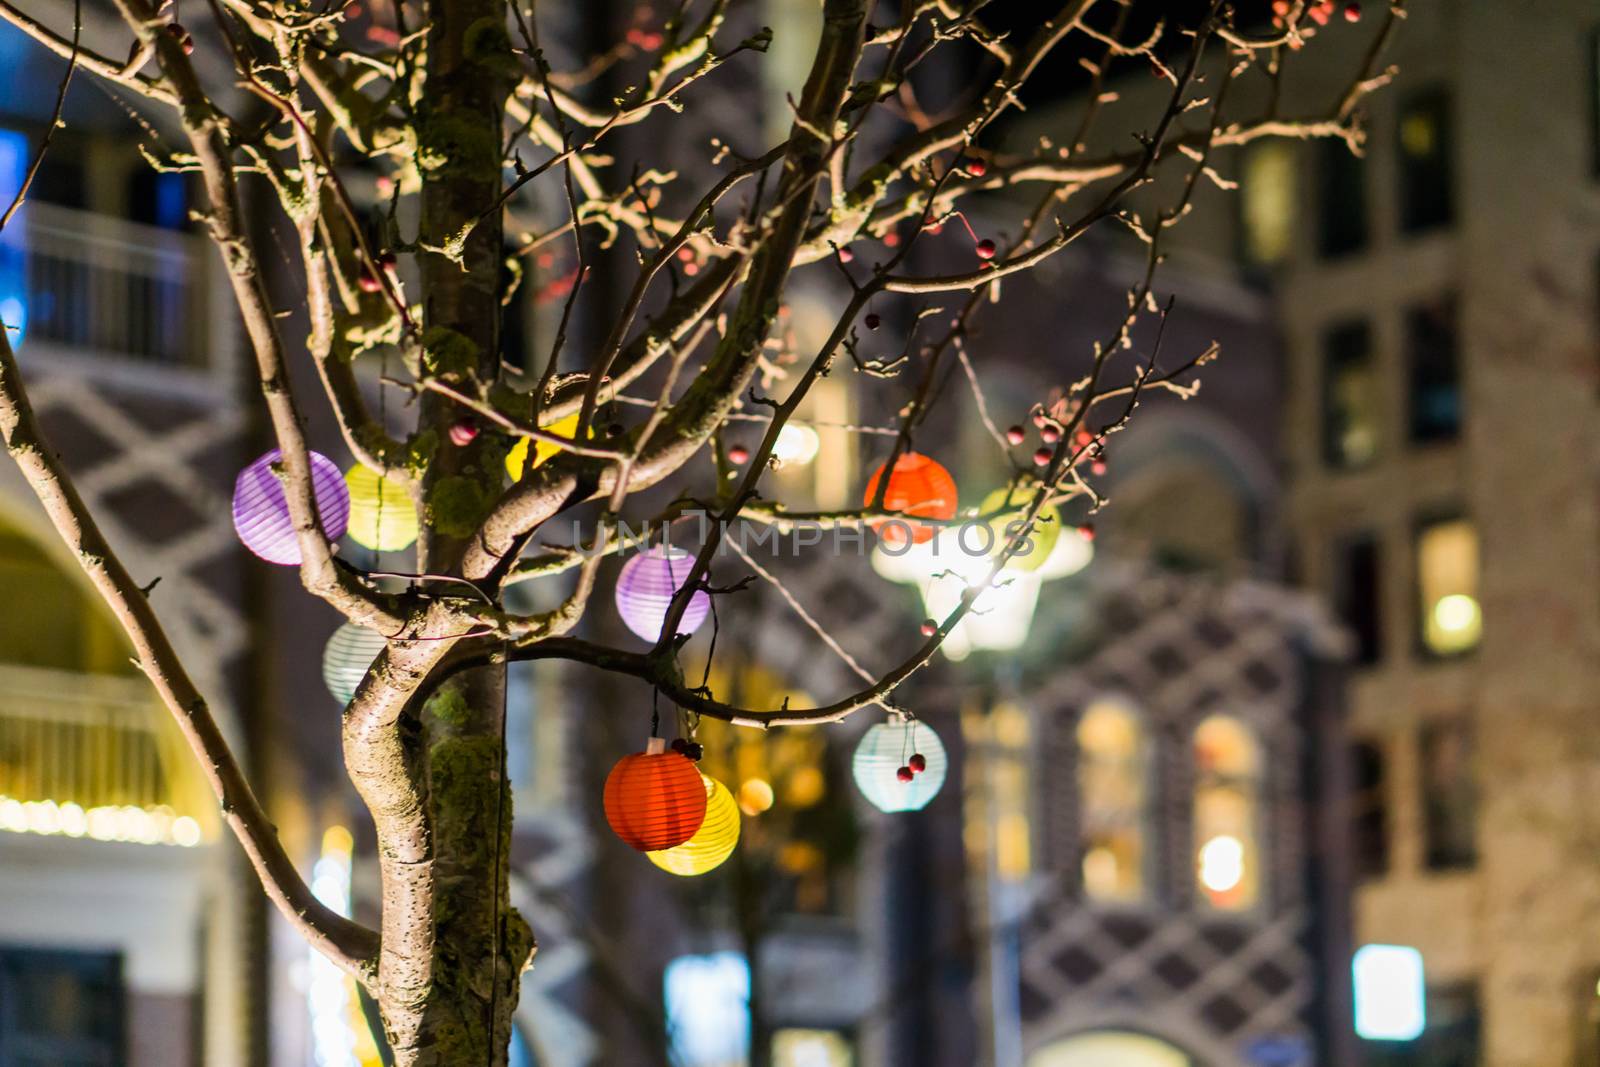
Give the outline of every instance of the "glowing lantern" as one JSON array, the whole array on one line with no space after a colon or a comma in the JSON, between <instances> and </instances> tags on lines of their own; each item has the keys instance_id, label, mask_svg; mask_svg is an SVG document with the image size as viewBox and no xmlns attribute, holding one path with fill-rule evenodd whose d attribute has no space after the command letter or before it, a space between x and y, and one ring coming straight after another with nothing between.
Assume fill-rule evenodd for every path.
<instances>
[{"instance_id":1,"label":"glowing lantern","mask_svg":"<svg viewBox=\"0 0 1600 1067\"><path fill-rule=\"evenodd\" d=\"M531 445L534 456L532 466L536 468L560 450L560 446L552 442L521 437L507 454L504 465L513 483L521 479ZM579 413L575 412L542 429L554 434L572 439L578 426Z\"/></svg>"},{"instance_id":2,"label":"glowing lantern","mask_svg":"<svg viewBox=\"0 0 1600 1067\"><path fill-rule=\"evenodd\" d=\"M377 551L398 551L411 545L418 537L418 522L413 502L403 481L395 477L382 477L360 463L345 473L345 480L350 499L350 513L347 534L358 544Z\"/></svg>"},{"instance_id":3,"label":"glowing lantern","mask_svg":"<svg viewBox=\"0 0 1600 1067\"><path fill-rule=\"evenodd\" d=\"M867 731L858 744L853 757L852 770L857 786L873 805L886 812L916 811L925 807L939 791L946 776L948 762L944 747L935 732L923 722L912 720L876 724ZM901 773L915 766L912 759L916 754L923 757L924 765L921 771L911 770L909 780Z\"/></svg>"},{"instance_id":4,"label":"glowing lantern","mask_svg":"<svg viewBox=\"0 0 1600 1067\"><path fill-rule=\"evenodd\" d=\"M248 549L266 561L283 565L299 565L301 554L282 485L272 468L281 458L281 452L275 449L263 455L243 469L237 477L232 503L232 517L237 534ZM338 467L324 455L311 450L309 456L315 501L322 529L329 538L336 540L345 533L350 511L349 493Z\"/></svg>"},{"instance_id":5,"label":"glowing lantern","mask_svg":"<svg viewBox=\"0 0 1600 1067\"><path fill-rule=\"evenodd\" d=\"M738 808L728 789L718 781L701 775L707 799L705 816L700 828L688 841L671 849L647 852L647 856L654 865L675 875L692 876L707 873L720 865L732 854L740 835L740 818Z\"/></svg>"},{"instance_id":6,"label":"glowing lantern","mask_svg":"<svg viewBox=\"0 0 1600 1067\"><path fill-rule=\"evenodd\" d=\"M325 647L322 662L322 677L331 695L342 705L348 704L372 663L384 649L386 644L384 637L375 631L346 622L335 631Z\"/></svg>"},{"instance_id":7,"label":"glowing lantern","mask_svg":"<svg viewBox=\"0 0 1600 1067\"><path fill-rule=\"evenodd\" d=\"M954 518L958 505L956 484L948 471L929 457L913 452L907 452L896 459L883 500L883 510L945 521ZM905 519L876 520L871 524L886 545L900 546L906 543L908 532L911 542L921 544L933 538L939 527L911 522ZM869 508L875 501L885 465L880 465L869 478L862 505Z\"/></svg>"},{"instance_id":8,"label":"glowing lantern","mask_svg":"<svg viewBox=\"0 0 1600 1067\"><path fill-rule=\"evenodd\" d=\"M1043 567L1059 540L1062 525L1058 509L1053 505L1046 505L1039 512L1025 541L1006 563L1007 569L1033 573ZM988 495L980 506L980 515L987 515L1009 506L1012 510L988 521L993 535L992 552L998 555L1012 535L1020 529L1024 511L1015 509L1027 508L1037 487L1036 483L1025 482L1013 488L1001 488Z\"/></svg>"},{"instance_id":9,"label":"glowing lantern","mask_svg":"<svg viewBox=\"0 0 1600 1067\"><path fill-rule=\"evenodd\" d=\"M636 555L623 566L617 581L615 597L619 613L629 629L644 640L655 642L660 634L672 599L692 570L692 557L683 550L664 545L658 545ZM710 597L703 589L692 594L678 625L678 633L692 634L702 625L710 610Z\"/></svg>"},{"instance_id":10,"label":"glowing lantern","mask_svg":"<svg viewBox=\"0 0 1600 1067\"><path fill-rule=\"evenodd\" d=\"M680 753L666 751L663 738L650 738L646 751L623 757L611 770L604 785L603 803L607 820L616 835L636 850L647 852L673 849L694 837L707 816L708 794L695 764Z\"/></svg>"}]
</instances>

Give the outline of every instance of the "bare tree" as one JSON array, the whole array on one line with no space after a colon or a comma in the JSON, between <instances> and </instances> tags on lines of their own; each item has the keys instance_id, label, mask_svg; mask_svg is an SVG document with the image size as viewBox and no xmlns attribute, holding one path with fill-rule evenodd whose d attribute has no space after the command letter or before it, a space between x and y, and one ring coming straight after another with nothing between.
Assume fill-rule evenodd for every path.
<instances>
[{"instance_id":1,"label":"bare tree","mask_svg":"<svg viewBox=\"0 0 1600 1067\"><path fill-rule=\"evenodd\" d=\"M653 122L669 138L682 103L727 81L772 39L769 31L732 41L736 0L664 3L659 40L614 50L579 71L554 71L540 47L537 4L500 0L403 0L385 9L384 33L352 33L378 16L311 0L210 0L201 45L230 67L233 86L204 83L192 33L161 0L113 0L132 38L126 59L85 48L58 0L0 0L0 15L78 68L170 114L183 140L153 153L162 165L197 174L207 196L201 221L224 260L282 462L277 467L298 538L303 588L388 641L344 712L344 763L375 824L383 890L377 931L321 906L289 859L139 584L118 560L35 421L6 332L0 329L0 433L60 534L128 632L141 666L180 725L271 900L314 946L354 976L378 1003L399 1065L504 1063L520 973L533 959L534 935L507 902L509 806L500 718L506 660L557 657L643 680L686 711L756 728L835 721L889 699L972 605L972 593L900 665L815 709L742 707L684 679L676 627L694 590L707 588L724 527L713 523L653 648L638 653L574 637L625 509L643 491L663 484L676 492L661 521L699 506L721 521L882 523L887 479L866 507L829 514L797 514L761 492L778 435L820 376L851 369L897 411L888 463L908 450L955 363L982 370L962 338L1005 279L1053 257L1098 224L1125 228L1149 245L1148 267L1116 329L1096 350L1051 368L1062 398L1033 412L1051 444L1014 465L1035 479L1010 509L1021 528L994 557L991 583L1047 505L1095 495L1087 462L1134 411L1144 390L1187 387L1214 349L1158 362L1129 339L1137 321L1163 316L1150 292L1163 234L1187 215L1200 182L1223 184L1217 150L1269 137L1339 137L1360 150L1359 102L1388 79L1379 54L1403 8L1398 0L1346 88L1318 114L1281 114L1275 86L1288 60L1327 22L1333 3L1282 2L1270 27L1244 28L1220 1L1190 23L1126 33L1129 0L1073 0L1043 7L1031 33L1003 37L985 27L986 0L824 0L821 34L785 140L748 159L724 146L709 184L609 158L618 129ZM408 485L423 521L412 582L400 593L340 559L320 526L291 362L312 363L350 451L362 465ZM576 266L552 349L526 374L505 366L499 329L512 265L542 249L569 249ZM1047 59L1069 49L1089 72L1078 128L1028 153L1001 154L980 147ZM265 283L258 226L240 200L248 179L298 240L308 339L289 339ZM562 352L594 251L619 241L637 257L608 334L582 352ZM805 269L839 276L840 308L831 334L817 351L784 351L774 327L790 281ZM980 193L1014 213L1005 241L975 240L969 267L929 274L912 250ZM1154 72L1169 91L1117 152L1089 151L1109 72L1117 63ZM398 353L413 423L400 435L370 411L353 367L367 353ZM918 74L951 48L982 50L984 76L967 96L935 116L918 105ZM899 359L866 359L856 341L869 301L898 293L916 324ZM346 185L352 156L382 171L394 189L380 241ZM553 611L509 611L502 596L513 583L568 571L572 592ZM565 223L508 243L507 217L534 201L565 205ZM561 449L507 486L502 458L520 438ZM633 64L632 90L597 104L584 79L611 63ZM742 470L722 446L721 430L733 418L766 425ZM588 515L580 544L551 539L555 518ZM850 245L882 240L881 261L856 263ZM1231 86L1249 79L1251 114L1229 106ZM1016 442L988 427L1008 458ZM709 450L711 469L687 466Z\"/></svg>"}]
</instances>

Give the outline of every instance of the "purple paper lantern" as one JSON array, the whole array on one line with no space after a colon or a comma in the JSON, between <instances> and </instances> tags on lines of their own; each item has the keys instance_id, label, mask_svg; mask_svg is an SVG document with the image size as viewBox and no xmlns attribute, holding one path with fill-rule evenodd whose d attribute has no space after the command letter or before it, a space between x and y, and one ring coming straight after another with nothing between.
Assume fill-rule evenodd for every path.
<instances>
[{"instance_id":1,"label":"purple paper lantern","mask_svg":"<svg viewBox=\"0 0 1600 1067\"><path fill-rule=\"evenodd\" d=\"M630 630L643 639L653 643L660 636L670 603L674 595L687 579L693 567L693 558L683 550L659 545L636 555L623 566L617 581L615 597L619 613ZM691 634L702 625L710 609L710 597L704 590L697 590L691 597L677 627L680 633Z\"/></svg>"},{"instance_id":2,"label":"purple paper lantern","mask_svg":"<svg viewBox=\"0 0 1600 1067\"><path fill-rule=\"evenodd\" d=\"M237 477L232 503L232 517L237 534L248 549L267 562L283 565L300 565L301 555L282 485L271 466L280 460L281 452L275 448L245 467ZM349 492L340 470L328 457L311 450L309 454L315 500L322 528L330 539L337 540L346 531L350 510Z\"/></svg>"}]
</instances>

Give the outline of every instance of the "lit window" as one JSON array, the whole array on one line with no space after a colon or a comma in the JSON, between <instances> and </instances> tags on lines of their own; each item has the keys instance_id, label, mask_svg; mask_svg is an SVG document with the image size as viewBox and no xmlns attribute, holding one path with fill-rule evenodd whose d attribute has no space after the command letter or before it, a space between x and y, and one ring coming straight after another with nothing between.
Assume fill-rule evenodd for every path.
<instances>
[{"instance_id":1,"label":"lit window","mask_svg":"<svg viewBox=\"0 0 1600 1067\"><path fill-rule=\"evenodd\" d=\"M1479 600L1479 545L1475 526L1466 519L1449 519L1424 524L1417 530L1415 546L1421 641L1424 649L1433 655L1446 656L1466 653L1478 645L1482 631L1482 616Z\"/></svg>"},{"instance_id":2,"label":"lit window","mask_svg":"<svg viewBox=\"0 0 1600 1067\"><path fill-rule=\"evenodd\" d=\"M1402 230L1415 232L1450 223L1453 215L1453 198L1449 96L1441 89L1431 89L1408 98L1400 108L1397 119L1398 151L1400 179L1400 219Z\"/></svg>"},{"instance_id":3,"label":"lit window","mask_svg":"<svg viewBox=\"0 0 1600 1067\"><path fill-rule=\"evenodd\" d=\"M1332 467L1346 469L1362 467L1376 458L1379 440L1378 381L1368 324L1359 320L1336 325L1325 334L1323 346L1324 363L1323 398L1323 451L1325 461Z\"/></svg>"},{"instance_id":4,"label":"lit window","mask_svg":"<svg viewBox=\"0 0 1600 1067\"><path fill-rule=\"evenodd\" d=\"M1081 817L1082 878L1086 896L1101 900L1131 900L1143 895L1145 879L1144 833L1147 801L1147 776L1145 742L1140 721L1132 711L1113 701L1099 701L1087 708L1077 727L1078 777Z\"/></svg>"},{"instance_id":5,"label":"lit window","mask_svg":"<svg viewBox=\"0 0 1600 1067\"><path fill-rule=\"evenodd\" d=\"M1425 863L1430 870L1468 869L1476 863L1476 794L1471 726L1468 722L1451 720L1430 723L1422 729L1419 739L1423 803L1425 818Z\"/></svg>"},{"instance_id":6,"label":"lit window","mask_svg":"<svg viewBox=\"0 0 1600 1067\"><path fill-rule=\"evenodd\" d=\"M1370 943L1355 952L1352 966L1356 1033L1363 1039L1378 1041L1412 1041L1422 1034L1426 1025L1426 994L1423 957L1416 948Z\"/></svg>"},{"instance_id":7,"label":"lit window","mask_svg":"<svg viewBox=\"0 0 1600 1067\"><path fill-rule=\"evenodd\" d=\"M1027 877L1032 869L1029 760L1031 727L1026 711L1017 705L1006 703L995 707L990 716L991 737L993 745L989 769L992 800L994 810L995 868L999 878L1014 881Z\"/></svg>"},{"instance_id":8,"label":"lit window","mask_svg":"<svg viewBox=\"0 0 1600 1067\"><path fill-rule=\"evenodd\" d=\"M750 1050L750 970L743 955L733 952L678 957L667 966L664 977L665 1005L674 1063L687 1067L744 1067Z\"/></svg>"},{"instance_id":9,"label":"lit window","mask_svg":"<svg viewBox=\"0 0 1600 1067\"><path fill-rule=\"evenodd\" d=\"M1360 250L1366 245L1368 227L1364 161L1353 154L1346 143L1338 139L1326 139L1318 142L1318 247L1323 256L1332 257Z\"/></svg>"},{"instance_id":10,"label":"lit window","mask_svg":"<svg viewBox=\"0 0 1600 1067\"><path fill-rule=\"evenodd\" d=\"M1355 655L1357 664L1368 665L1378 662L1382 649L1382 615L1380 550L1377 538L1369 534L1363 534L1341 541L1335 551L1332 597L1340 619L1355 637Z\"/></svg>"},{"instance_id":11,"label":"lit window","mask_svg":"<svg viewBox=\"0 0 1600 1067\"><path fill-rule=\"evenodd\" d=\"M772 1067L853 1067L855 1060L852 1047L846 1036L836 1031L826 1030L789 1028L776 1031L773 1038L772 1053Z\"/></svg>"},{"instance_id":12,"label":"lit window","mask_svg":"<svg viewBox=\"0 0 1600 1067\"><path fill-rule=\"evenodd\" d=\"M1409 375L1409 432L1412 443L1424 444L1454 440L1459 436L1462 419L1462 393L1458 355L1455 302L1447 298L1419 305L1408 312L1406 320Z\"/></svg>"},{"instance_id":13,"label":"lit window","mask_svg":"<svg viewBox=\"0 0 1600 1067\"><path fill-rule=\"evenodd\" d=\"M1258 817L1261 763L1258 745L1249 730L1236 719L1215 715L1201 723L1194 736L1196 779L1193 812L1197 883L1206 900L1216 909L1243 910L1255 905L1259 897Z\"/></svg>"},{"instance_id":14,"label":"lit window","mask_svg":"<svg viewBox=\"0 0 1600 1067\"><path fill-rule=\"evenodd\" d=\"M1295 212L1294 148L1285 141L1265 141L1248 148L1244 154L1241 178L1241 206L1244 252L1247 261L1256 264L1278 263L1290 253L1293 235L1292 222Z\"/></svg>"}]
</instances>

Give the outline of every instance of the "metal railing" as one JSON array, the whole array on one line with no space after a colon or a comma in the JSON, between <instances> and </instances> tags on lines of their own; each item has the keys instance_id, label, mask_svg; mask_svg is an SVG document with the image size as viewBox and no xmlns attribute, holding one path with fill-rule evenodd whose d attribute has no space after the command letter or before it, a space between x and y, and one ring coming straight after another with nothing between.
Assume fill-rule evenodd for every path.
<instances>
[{"instance_id":1,"label":"metal railing","mask_svg":"<svg viewBox=\"0 0 1600 1067\"><path fill-rule=\"evenodd\" d=\"M162 366L197 367L205 365L209 331L208 312L213 274L204 241L197 236L41 202L29 202L0 236L0 303L9 324L20 317L22 343L36 342Z\"/></svg>"},{"instance_id":2,"label":"metal railing","mask_svg":"<svg viewBox=\"0 0 1600 1067\"><path fill-rule=\"evenodd\" d=\"M193 843L206 807L189 757L145 679L79 673L0 663L0 810L0 828L137 840L172 840L175 822L189 820L176 833L177 843Z\"/></svg>"}]
</instances>

